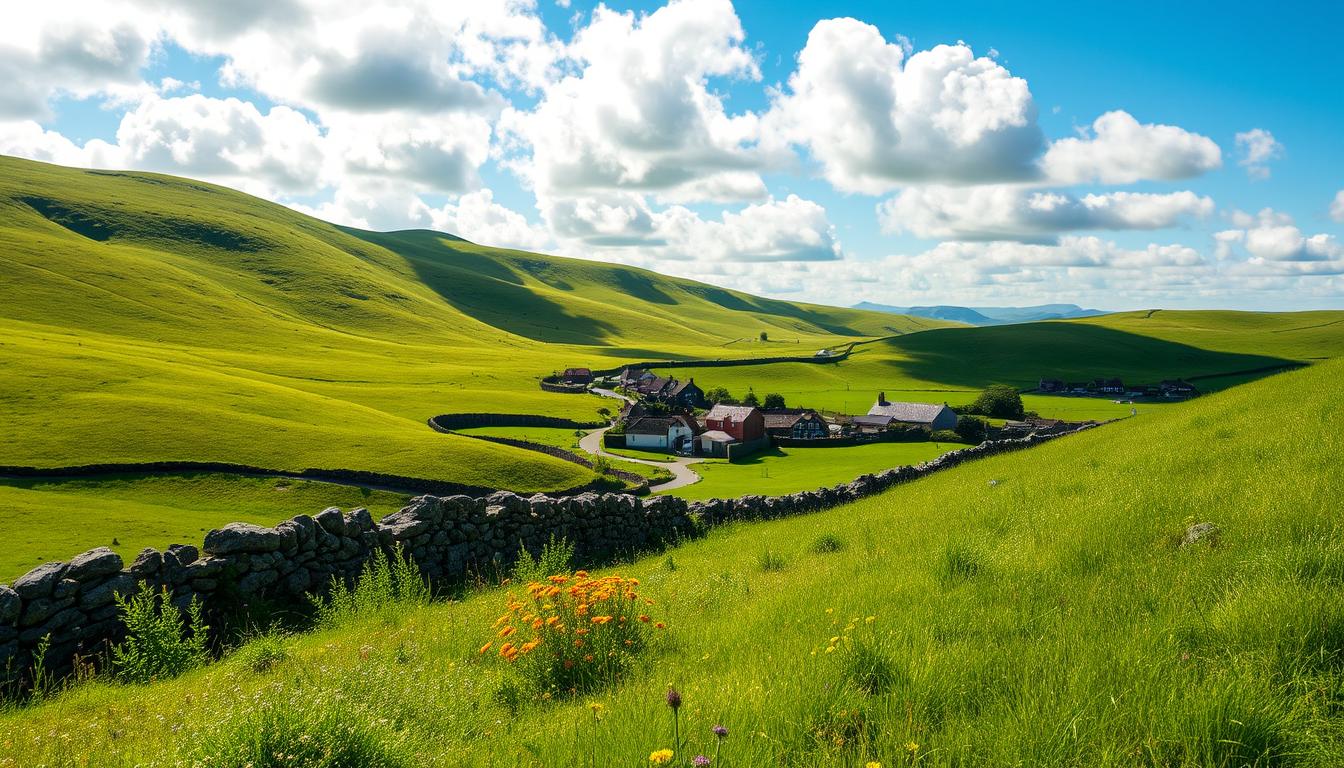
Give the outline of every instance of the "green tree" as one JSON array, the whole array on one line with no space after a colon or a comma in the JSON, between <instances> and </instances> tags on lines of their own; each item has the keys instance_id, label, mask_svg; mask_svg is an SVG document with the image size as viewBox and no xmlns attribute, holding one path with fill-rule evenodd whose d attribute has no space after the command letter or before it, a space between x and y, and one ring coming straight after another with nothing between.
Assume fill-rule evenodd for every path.
<instances>
[{"instance_id":1,"label":"green tree","mask_svg":"<svg viewBox=\"0 0 1344 768\"><path fill-rule=\"evenodd\" d=\"M1008 385L996 384L985 389L972 405L971 409L974 413L995 418L1008 419L1020 419L1024 417L1025 409L1020 396L1016 389Z\"/></svg>"},{"instance_id":2,"label":"green tree","mask_svg":"<svg viewBox=\"0 0 1344 768\"><path fill-rule=\"evenodd\" d=\"M768 342L768 333L765 331L761 331L759 335L759 340L762 342Z\"/></svg>"},{"instance_id":3,"label":"green tree","mask_svg":"<svg viewBox=\"0 0 1344 768\"><path fill-rule=\"evenodd\" d=\"M728 390L722 386L716 386L706 391L705 396L707 400L712 403L732 403L733 399Z\"/></svg>"},{"instance_id":4,"label":"green tree","mask_svg":"<svg viewBox=\"0 0 1344 768\"><path fill-rule=\"evenodd\" d=\"M749 391L747 395L743 398L742 403L744 405L756 407L760 407L760 401L757 395L753 391Z\"/></svg>"},{"instance_id":5,"label":"green tree","mask_svg":"<svg viewBox=\"0 0 1344 768\"><path fill-rule=\"evenodd\" d=\"M778 393L768 393L764 400L764 408L769 409L784 409L786 406L784 397Z\"/></svg>"},{"instance_id":6,"label":"green tree","mask_svg":"<svg viewBox=\"0 0 1344 768\"><path fill-rule=\"evenodd\" d=\"M988 433L988 424L987 420L979 416L968 415L959 417L955 430L958 435L966 442L970 444L978 444L984 441Z\"/></svg>"}]
</instances>

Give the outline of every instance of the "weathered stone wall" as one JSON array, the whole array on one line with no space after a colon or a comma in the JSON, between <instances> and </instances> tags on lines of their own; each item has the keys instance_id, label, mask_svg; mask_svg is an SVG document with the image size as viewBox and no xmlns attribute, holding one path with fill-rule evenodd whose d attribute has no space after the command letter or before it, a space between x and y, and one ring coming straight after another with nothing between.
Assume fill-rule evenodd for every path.
<instances>
[{"instance_id":1,"label":"weathered stone wall","mask_svg":"<svg viewBox=\"0 0 1344 768\"><path fill-rule=\"evenodd\" d=\"M595 468L592 460L586 457L562 448L526 440L496 436L463 434L462 436L543 453L591 469ZM618 469L609 469L608 474L632 485L628 492L638 495L646 495L649 489L647 480L638 474Z\"/></svg>"},{"instance_id":2,"label":"weathered stone wall","mask_svg":"<svg viewBox=\"0 0 1344 768\"><path fill-rule=\"evenodd\" d=\"M598 421L584 422L561 417L527 414L470 413L441 414L428 419L429 426L436 431L447 433L462 429L478 427L539 427L573 429L588 429L606 426L606 422Z\"/></svg>"},{"instance_id":3,"label":"weathered stone wall","mask_svg":"<svg viewBox=\"0 0 1344 768\"><path fill-rule=\"evenodd\" d=\"M75 655L98 655L123 636L115 599L145 585L168 590L175 605L184 607L197 597L211 614L220 616L261 599L276 604L302 604L336 578L354 577L374 551L409 553L427 577L440 585L510 566L522 546L535 553L554 535L574 544L578 560L592 565L697 535L706 527L723 521L766 519L815 511L851 502L900 483L980 457L1015 450L1055 438L1059 435L1000 441L956 451L921 465L895 468L833 487L774 497L755 496L691 503L667 495L642 499L632 495L587 493L572 497L537 495L527 498L503 491L486 496L423 496L377 523L364 508L345 513L332 507L314 516L302 515L269 528L237 522L207 533L202 547L175 545L162 552L147 548L127 567L120 556L106 548L93 549L66 563L46 563L0 589L0 678L23 679L30 673L34 650L46 636L51 640L44 664L55 675L69 673Z\"/></svg>"}]
</instances>

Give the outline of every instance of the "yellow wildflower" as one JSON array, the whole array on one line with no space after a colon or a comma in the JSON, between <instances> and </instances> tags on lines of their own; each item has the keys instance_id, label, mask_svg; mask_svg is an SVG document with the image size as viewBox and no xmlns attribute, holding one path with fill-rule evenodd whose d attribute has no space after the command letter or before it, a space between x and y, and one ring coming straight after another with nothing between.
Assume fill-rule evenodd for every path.
<instances>
[{"instance_id":1,"label":"yellow wildflower","mask_svg":"<svg viewBox=\"0 0 1344 768\"><path fill-rule=\"evenodd\" d=\"M669 749L661 749L650 753L649 759L650 763L658 765L666 764L671 762L674 756L673 750Z\"/></svg>"}]
</instances>

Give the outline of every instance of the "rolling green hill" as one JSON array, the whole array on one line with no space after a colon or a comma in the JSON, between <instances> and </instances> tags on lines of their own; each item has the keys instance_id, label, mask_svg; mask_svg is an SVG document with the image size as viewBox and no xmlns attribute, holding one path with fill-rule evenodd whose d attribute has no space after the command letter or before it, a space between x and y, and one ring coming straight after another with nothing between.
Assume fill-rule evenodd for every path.
<instances>
[{"instance_id":1,"label":"rolling green hill","mask_svg":"<svg viewBox=\"0 0 1344 768\"><path fill-rule=\"evenodd\" d=\"M828 512L717 529L705 538L623 565L668 623L667 633L641 657L647 661L619 684L578 700L529 696L508 684L508 664L477 651L507 599L503 588L484 589L455 602L383 612L306 636L256 641L222 663L173 681L135 688L96 681L34 708L0 714L0 756L20 765L177 765L263 744L280 753L300 749L317 723L391 766L514 766L641 765L673 739L667 686L681 690L682 759L716 750L713 724L728 728L719 763L737 766L1085 766L1101 768L1144 766L1326 768L1344 763L1344 560L1338 502L1344 488L1338 457L1344 448L1344 361L1330 361L1195 400L1158 416L1142 415L1018 453L977 461ZM1216 523L1218 534L1185 546L1180 539L1197 522Z\"/></svg>"},{"instance_id":2,"label":"rolling green hill","mask_svg":"<svg viewBox=\"0 0 1344 768\"><path fill-rule=\"evenodd\" d=\"M1163 379L1192 378L1202 391L1215 391L1266 375L1276 368L1344 356L1344 312L1259 313L1228 311L1165 311L1131 312L1092 318L988 327L936 329L864 345L848 360L829 367L787 364L708 371L672 370L673 375L696 375L703 386L725 386L740 397L749 387L758 393L779 392L792 404L851 413L865 411L881 390L891 399L968 404L988 383L1006 383L1022 389L1034 387L1042 377L1084 382L1099 377L1119 377L1132 384L1154 384ZM1104 399L1026 396L1026 405L1048 417L1105 419L1128 415L1130 408ZM1140 406L1144 410L1167 406L1152 404Z\"/></svg>"},{"instance_id":3,"label":"rolling green hill","mask_svg":"<svg viewBox=\"0 0 1344 768\"><path fill-rule=\"evenodd\" d=\"M631 356L725 355L725 344L763 330L780 343L733 344L733 356L790 353L828 343L836 334L851 338L899 333L939 325L933 321L767 300L626 267L482 247L434 232L373 233L340 228L228 189L173 177L70 169L0 157L0 336L0 407L7 414L0 463L43 466L161 460L228 461L276 469L349 468L523 490L556 489L580 484L592 475L574 465L519 450L430 432L423 421L437 413L471 411L549 413L591 419L600 403L593 398L545 394L536 387L537 376L574 364L616 363Z\"/></svg>"}]
</instances>

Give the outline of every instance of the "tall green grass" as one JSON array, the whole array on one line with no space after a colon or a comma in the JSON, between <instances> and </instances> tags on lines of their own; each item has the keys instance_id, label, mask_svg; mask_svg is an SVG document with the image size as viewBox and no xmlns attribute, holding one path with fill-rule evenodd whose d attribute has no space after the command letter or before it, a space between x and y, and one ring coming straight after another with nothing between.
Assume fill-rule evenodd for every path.
<instances>
[{"instance_id":1,"label":"tall green grass","mask_svg":"<svg viewBox=\"0 0 1344 768\"><path fill-rule=\"evenodd\" d=\"M610 570L638 578L669 624L665 640L621 685L591 698L605 709L598 721L586 701L500 700L506 670L496 658L479 656L504 595L498 589L294 637L289 658L273 671L253 673L241 657L141 690L94 682L32 708L0 714L0 757L21 765L183 765L220 723L238 722L253 710L311 701L326 715L420 766L638 765L672 742L672 719L663 697L671 684L681 692L682 761L720 745L711 727L727 726L719 764L743 766L919 765L924 766L1334 766L1344 761L1344 532L1339 516L1344 395L1336 385L1344 365L1335 361L1214 395L1157 418L1141 416L1025 451L967 464L846 507L790 519L718 528L703 538ZM1193 522L1216 522L1222 535L1180 547L1179 538ZM786 567L764 570L758 558L776 552Z\"/></svg>"}]
</instances>

